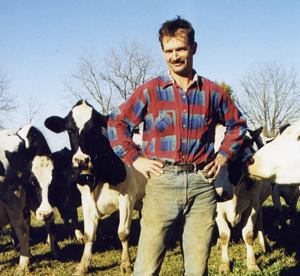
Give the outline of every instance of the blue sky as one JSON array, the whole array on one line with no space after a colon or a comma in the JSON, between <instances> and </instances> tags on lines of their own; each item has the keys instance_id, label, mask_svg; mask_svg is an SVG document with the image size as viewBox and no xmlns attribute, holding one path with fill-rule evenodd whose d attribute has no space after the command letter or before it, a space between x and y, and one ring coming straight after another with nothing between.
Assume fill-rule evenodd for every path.
<instances>
[{"instance_id":1,"label":"blue sky","mask_svg":"<svg viewBox=\"0 0 300 276\"><path fill-rule=\"evenodd\" d=\"M10 120L2 117L5 127L17 130L26 123L22 108L26 95L35 95L37 104L43 104L39 114L34 123L41 129L47 138L52 150L57 150L68 143L67 134L55 135L43 127L44 120L52 115L66 116L70 110L63 108L61 95L65 88L62 80L77 69L78 60L83 54L83 48L97 47L97 51L104 52L110 47L122 42L124 37L135 40L152 48L154 53L161 54L157 34L162 23L179 15L191 22L195 30L198 47L194 60L194 67L199 74L212 80L223 81L231 85L235 92L239 92L239 82L250 66L275 59L280 62L289 70L293 65L300 78L300 0L289 1L223 0L166 1L162 0L141 1L93 0L80 1L76 0L43 1L31 0L0 0L0 67L7 75L10 82L8 92L12 95L17 95L19 106L18 111L10 115Z\"/></svg>"}]
</instances>

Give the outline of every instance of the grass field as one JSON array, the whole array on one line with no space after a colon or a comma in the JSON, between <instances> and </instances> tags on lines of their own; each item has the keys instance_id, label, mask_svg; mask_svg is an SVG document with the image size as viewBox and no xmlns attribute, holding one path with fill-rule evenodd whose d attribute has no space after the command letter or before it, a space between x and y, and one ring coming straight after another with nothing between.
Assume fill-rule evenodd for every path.
<instances>
[{"instance_id":1,"label":"grass field","mask_svg":"<svg viewBox=\"0 0 300 276\"><path fill-rule=\"evenodd\" d=\"M246 262L246 248L241 238L241 226L239 225L233 229L232 240L229 251L232 273L227 275L300 275L300 202L298 202L297 224L296 231L292 231L288 226L282 227L280 237L277 242L269 240L272 235L273 215L273 205L270 197L264 204L263 211L263 216L264 226L271 248L270 252L264 253L260 248L256 238L254 245L255 255L261 272L255 273L251 273L247 271ZM66 230L64 230L60 216L56 220L57 226L56 228L60 246L63 256L60 260L54 260L50 251L50 247L46 242L46 232L42 222L36 220L32 213L32 226L30 231L31 257L30 271L24 275L71 275L80 260L83 250L84 245L77 242L74 237L68 235ZM95 244L94 249L94 253L89 275L119 275L119 267L121 259L121 251L116 232L117 227L116 224L111 225L113 220L109 219L104 222L104 237L101 245L99 240ZM17 265L19 258L19 247L13 249L10 236L10 227L8 226L1 230L0 241L0 275L12 275ZM183 263L179 241L176 241L166 254L160 275L170 276L171 275L183 275ZM218 275L218 270L221 251L216 244L215 238L209 261L209 275ZM130 251L133 263L136 257L138 236L139 234L139 221L136 217L132 223L130 243ZM80 207L79 210L81 228L83 229L82 215ZM286 212L288 208L283 208Z\"/></svg>"}]
</instances>

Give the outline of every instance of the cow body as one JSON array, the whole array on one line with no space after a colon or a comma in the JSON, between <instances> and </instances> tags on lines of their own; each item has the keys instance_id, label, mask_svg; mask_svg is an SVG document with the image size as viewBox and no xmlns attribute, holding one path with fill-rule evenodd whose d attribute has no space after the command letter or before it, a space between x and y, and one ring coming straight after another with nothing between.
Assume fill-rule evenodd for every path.
<instances>
[{"instance_id":1,"label":"cow body","mask_svg":"<svg viewBox=\"0 0 300 276\"><path fill-rule=\"evenodd\" d=\"M222 255L219 269L219 273L230 272L230 262L228 253L228 249L231 233L228 222L234 227L240 222L244 213L244 225L242 231L242 236L247 248L247 266L249 271L259 271L256 261L253 249L254 235L254 228L257 227L260 245L264 251L266 251L267 243L263 228L262 217L262 204L271 194L272 188L270 182L253 181L243 175L242 170L241 160L246 153L254 148L262 146L263 142L259 136L261 129L254 132L250 131L243 144L238 157L223 167L215 182L215 186L218 194L218 189L223 193L219 196L226 200L223 202L217 202L217 213L216 222L219 232L219 243L222 249ZM222 133L219 129L218 134Z\"/></svg>"},{"instance_id":2,"label":"cow body","mask_svg":"<svg viewBox=\"0 0 300 276\"><path fill-rule=\"evenodd\" d=\"M51 231L54 220L57 215L57 208L61 214L61 216L65 221L72 219L73 223L77 226L77 207L81 206L80 194L76 186L75 177L75 171L72 167L72 152L66 148L52 154L47 142L44 136L37 128L32 125L26 125L17 132L24 139L27 149L34 157L27 168L28 180L28 184L25 189L28 195L27 200L27 205L36 215L37 219L44 221L48 233L52 251L56 258L60 256L55 234ZM79 228L75 227L75 234L78 240L83 238ZM71 195L72 200L69 199Z\"/></svg>"},{"instance_id":3,"label":"cow body","mask_svg":"<svg viewBox=\"0 0 300 276\"><path fill-rule=\"evenodd\" d=\"M30 254L29 243L29 236L30 214L27 208L25 208L26 194L24 187L24 173L23 169L26 167L28 159L27 158L27 153L24 142L16 133L8 130L0 131L0 139L1 143L0 150L0 162L1 166L0 179L0 225L2 227L10 223L14 229L20 244L20 256L19 263L14 274L17 275L24 273L29 263Z\"/></svg>"},{"instance_id":4,"label":"cow body","mask_svg":"<svg viewBox=\"0 0 300 276\"><path fill-rule=\"evenodd\" d=\"M77 179L77 186L81 193L84 219L85 242L85 246L82 258L80 264L76 267L75 275L82 275L86 273L91 262L92 254L92 246L95 236L96 229L98 224L98 219L102 219L112 214L115 210L119 210L120 218L118 233L120 239L122 243L123 251L122 255L121 272L126 272L131 271L131 262L128 247L128 241L133 211L133 209L141 210L142 204L142 199L145 194L146 178L132 167L127 166L113 151L106 136L107 132L107 124L108 116L104 116L99 113L91 106L84 101L80 101L74 106L69 114L65 118L55 117L48 118L45 122L45 126L51 130L57 133L64 131L68 131L71 146L73 153L73 165L80 173Z\"/></svg>"}]
</instances>

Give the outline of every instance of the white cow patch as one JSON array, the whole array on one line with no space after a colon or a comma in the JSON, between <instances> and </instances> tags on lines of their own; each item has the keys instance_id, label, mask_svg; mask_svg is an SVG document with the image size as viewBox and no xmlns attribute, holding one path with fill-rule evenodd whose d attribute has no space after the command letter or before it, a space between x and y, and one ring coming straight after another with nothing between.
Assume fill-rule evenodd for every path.
<instances>
[{"instance_id":1,"label":"white cow patch","mask_svg":"<svg viewBox=\"0 0 300 276\"><path fill-rule=\"evenodd\" d=\"M5 169L6 170L9 164L9 163L6 157L5 151L13 152L17 152L19 146L22 141L19 136L16 135L16 133L10 130L4 130L0 131L0 139L1 143L0 148L0 159ZM0 180L3 181L4 179L4 177L0 177Z\"/></svg>"},{"instance_id":2,"label":"white cow patch","mask_svg":"<svg viewBox=\"0 0 300 276\"><path fill-rule=\"evenodd\" d=\"M24 126L23 125L22 130L21 128L18 132L18 136L19 135L24 139L26 148L29 148L30 144L29 146L28 133L31 127L32 129L33 125L29 124Z\"/></svg>"},{"instance_id":3,"label":"white cow patch","mask_svg":"<svg viewBox=\"0 0 300 276\"><path fill-rule=\"evenodd\" d=\"M42 202L38 209L37 208L36 214L37 218L41 220L44 220L43 215L46 215L53 212L53 217L51 218L55 218L57 213L56 208L53 208L50 204L48 200L48 196L49 186L51 182L52 178L52 172L54 168L52 161L49 157L45 156L37 156L33 159L32 164L32 172L35 176L40 186L42 195Z\"/></svg>"},{"instance_id":4,"label":"white cow patch","mask_svg":"<svg viewBox=\"0 0 300 276\"><path fill-rule=\"evenodd\" d=\"M81 105L77 106L74 107L72 111L72 115L77 126L79 130L79 135L84 127L85 123L91 119L93 107L87 105L85 101L83 101L83 103Z\"/></svg>"}]
</instances>

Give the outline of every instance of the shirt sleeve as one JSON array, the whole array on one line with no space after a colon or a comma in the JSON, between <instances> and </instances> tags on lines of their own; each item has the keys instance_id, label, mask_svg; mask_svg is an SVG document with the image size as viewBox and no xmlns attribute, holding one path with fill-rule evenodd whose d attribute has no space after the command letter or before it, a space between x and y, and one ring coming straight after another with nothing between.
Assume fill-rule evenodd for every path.
<instances>
[{"instance_id":1,"label":"shirt sleeve","mask_svg":"<svg viewBox=\"0 0 300 276\"><path fill-rule=\"evenodd\" d=\"M147 108L147 102L144 93L147 89L142 85L136 89L127 101L120 105L120 107L116 109L112 112L108 121L108 132L110 143L115 153L125 162L130 165L134 162L137 158L142 156L140 149L132 140L132 133L135 127L140 124Z\"/></svg>"},{"instance_id":2,"label":"shirt sleeve","mask_svg":"<svg viewBox=\"0 0 300 276\"><path fill-rule=\"evenodd\" d=\"M226 128L224 139L219 149L218 153L224 156L227 160L231 158L237 154L245 138L247 130L247 126L245 118L236 106L232 101L227 93L220 87L221 91L218 103L218 109L219 117L221 122Z\"/></svg>"}]
</instances>

